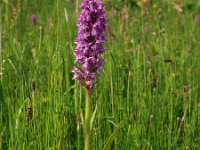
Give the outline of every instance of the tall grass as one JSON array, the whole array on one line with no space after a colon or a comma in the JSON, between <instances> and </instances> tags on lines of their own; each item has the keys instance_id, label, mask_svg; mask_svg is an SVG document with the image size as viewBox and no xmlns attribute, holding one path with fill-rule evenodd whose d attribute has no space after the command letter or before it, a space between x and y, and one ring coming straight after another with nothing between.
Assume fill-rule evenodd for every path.
<instances>
[{"instance_id":1,"label":"tall grass","mask_svg":"<svg viewBox=\"0 0 200 150\"><path fill-rule=\"evenodd\" d=\"M149 13L142 15L141 9L127 2L108 1L106 6L108 22L109 22L108 39L105 45L106 49L104 70L92 95L92 110L97 109L96 116L93 124L92 135L93 140L92 149L99 150L103 148L108 138L121 122L123 126L116 135L110 149L122 150L133 149L199 149L200 145L200 98L200 59L200 26L194 22L194 16L198 14L199 4L185 1L182 12L177 12L169 1L156 2L157 7L151 9ZM41 149L83 149L83 128L80 121L84 110L84 91L72 80L72 76L74 39L77 33L76 24L76 1L56 1L52 0L36 1L32 2L21 0L18 6L19 1L5 0L0 3L0 31L1 35L0 58L0 73L1 77L0 88L0 149L18 150ZM26 112L31 103L33 115L27 126ZM32 14L37 15L37 25L32 25L30 19ZM13 18L12 7L20 7L21 11L16 11L16 17ZM31 88L35 83L35 91Z\"/></svg>"}]
</instances>

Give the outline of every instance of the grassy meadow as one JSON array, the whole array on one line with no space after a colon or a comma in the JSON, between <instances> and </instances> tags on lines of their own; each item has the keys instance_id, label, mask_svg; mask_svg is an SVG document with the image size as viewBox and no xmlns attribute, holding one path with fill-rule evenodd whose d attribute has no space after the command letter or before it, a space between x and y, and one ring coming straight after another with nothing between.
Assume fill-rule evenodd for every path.
<instances>
[{"instance_id":1,"label":"grassy meadow","mask_svg":"<svg viewBox=\"0 0 200 150\"><path fill-rule=\"evenodd\" d=\"M104 0L107 20L108 21L107 40L104 44L106 51L103 56L105 63L103 70L92 92L92 111L96 112L93 122L91 150L102 150L109 137L113 134L114 139L109 149L114 150L200 150L200 144L200 16L200 1L196 0L149 0L141 2L143 0ZM77 16L80 11L77 7L78 0L37 0L33 1L21 0L0 0L0 150L83 150L83 128L81 119L85 109L85 94L84 89L72 80L73 75L71 71L74 64L74 57L73 50L75 46L74 40L77 35ZM35 23L31 18L35 15Z\"/></svg>"}]
</instances>

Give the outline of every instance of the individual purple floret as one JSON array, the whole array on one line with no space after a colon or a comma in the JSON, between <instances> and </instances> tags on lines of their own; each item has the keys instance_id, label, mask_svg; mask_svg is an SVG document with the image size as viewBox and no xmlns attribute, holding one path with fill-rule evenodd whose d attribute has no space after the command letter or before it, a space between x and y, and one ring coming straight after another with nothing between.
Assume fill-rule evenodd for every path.
<instances>
[{"instance_id":1,"label":"individual purple floret","mask_svg":"<svg viewBox=\"0 0 200 150\"><path fill-rule=\"evenodd\" d=\"M78 35L75 41L76 47L74 50L75 60L75 66L72 71L74 75L73 79L77 81L86 88L91 90L94 85L96 79L101 71L102 67L104 63L103 59L101 58L101 54L104 52L103 43L105 41L106 35L105 33L106 29L106 25L105 12L103 9L104 5L101 0L82 0L82 3L80 7L82 10L79 17L77 27L78 25Z\"/></svg>"},{"instance_id":2,"label":"individual purple floret","mask_svg":"<svg viewBox=\"0 0 200 150\"><path fill-rule=\"evenodd\" d=\"M37 21L37 19L36 15L33 14L31 17L31 21L33 25L36 25Z\"/></svg>"}]
</instances>

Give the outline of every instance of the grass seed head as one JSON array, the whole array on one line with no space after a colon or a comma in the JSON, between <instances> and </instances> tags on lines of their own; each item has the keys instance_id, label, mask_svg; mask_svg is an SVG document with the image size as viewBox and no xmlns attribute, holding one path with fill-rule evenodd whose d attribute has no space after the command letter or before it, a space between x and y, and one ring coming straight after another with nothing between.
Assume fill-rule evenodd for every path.
<instances>
[{"instance_id":1,"label":"grass seed head","mask_svg":"<svg viewBox=\"0 0 200 150\"><path fill-rule=\"evenodd\" d=\"M152 87L153 89L157 87L157 76L155 74L152 79Z\"/></svg>"},{"instance_id":2,"label":"grass seed head","mask_svg":"<svg viewBox=\"0 0 200 150\"><path fill-rule=\"evenodd\" d=\"M32 92L35 92L36 90L36 84L34 80L32 83Z\"/></svg>"},{"instance_id":3,"label":"grass seed head","mask_svg":"<svg viewBox=\"0 0 200 150\"><path fill-rule=\"evenodd\" d=\"M32 106L29 104L28 108L27 106L26 117L26 126L28 126L30 121L32 118Z\"/></svg>"}]
</instances>

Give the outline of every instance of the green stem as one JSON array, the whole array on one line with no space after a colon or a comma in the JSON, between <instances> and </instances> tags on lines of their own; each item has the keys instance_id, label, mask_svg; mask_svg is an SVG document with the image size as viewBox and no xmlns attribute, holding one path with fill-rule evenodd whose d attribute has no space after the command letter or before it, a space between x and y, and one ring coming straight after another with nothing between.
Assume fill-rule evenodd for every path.
<instances>
[{"instance_id":1,"label":"green stem","mask_svg":"<svg viewBox=\"0 0 200 150\"><path fill-rule=\"evenodd\" d=\"M87 89L86 90L86 96L85 111L85 122L84 137L84 150L90 150L90 128L91 112L91 91Z\"/></svg>"}]
</instances>

